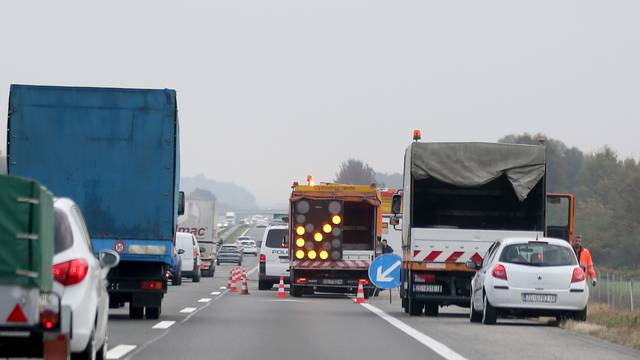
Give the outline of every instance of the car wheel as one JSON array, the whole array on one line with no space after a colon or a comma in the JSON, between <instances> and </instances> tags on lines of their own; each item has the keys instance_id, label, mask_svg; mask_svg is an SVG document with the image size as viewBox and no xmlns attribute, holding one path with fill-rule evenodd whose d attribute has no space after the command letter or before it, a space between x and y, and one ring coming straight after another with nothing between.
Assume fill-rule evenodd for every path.
<instances>
[{"instance_id":1,"label":"car wheel","mask_svg":"<svg viewBox=\"0 0 640 360\"><path fill-rule=\"evenodd\" d=\"M137 307L130 305L129 308L129 317L132 319L142 319L144 314L144 307Z\"/></svg>"},{"instance_id":2,"label":"car wheel","mask_svg":"<svg viewBox=\"0 0 640 360\"><path fill-rule=\"evenodd\" d=\"M147 319L157 319L160 317L161 311L161 307L146 307L146 314L145 314Z\"/></svg>"},{"instance_id":3,"label":"car wheel","mask_svg":"<svg viewBox=\"0 0 640 360\"><path fill-rule=\"evenodd\" d=\"M425 315L428 316L438 316L439 312L439 305L436 303L429 303L425 304Z\"/></svg>"},{"instance_id":4,"label":"car wheel","mask_svg":"<svg viewBox=\"0 0 640 360\"><path fill-rule=\"evenodd\" d=\"M470 302L470 322L475 323L480 323L482 320L482 313L476 310L474 305L473 296Z\"/></svg>"},{"instance_id":5,"label":"car wheel","mask_svg":"<svg viewBox=\"0 0 640 360\"><path fill-rule=\"evenodd\" d=\"M303 292L303 291L302 287L294 285L291 285L290 288L290 295L293 297L301 297Z\"/></svg>"},{"instance_id":6,"label":"car wheel","mask_svg":"<svg viewBox=\"0 0 640 360\"><path fill-rule=\"evenodd\" d=\"M409 315L412 316L421 316L423 312L424 306L424 304L410 298L408 299Z\"/></svg>"},{"instance_id":7,"label":"car wheel","mask_svg":"<svg viewBox=\"0 0 640 360\"><path fill-rule=\"evenodd\" d=\"M192 280L195 284L196 283L200 282L201 277L201 273L200 268L195 265L194 264L195 269L194 274L192 278Z\"/></svg>"},{"instance_id":8,"label":"car wheel","mask_svg":"<svg viewBox=\"0 0 640 360\"><path fill-rule=\"evenodd\" d=\"M105 340L103 344L100 348L96 353L96 360L105 360L108 349L108 343L106 337Z\"/></svg>"},{"instance_id":9,"label":"car wheel","mask_svg":"<svg viewBox=\"0 0 640 360\"><path fill-rule=\"evenodd\" d=\"M574 312L572 318L576 321L583 322L587 320L587 308L585 305L585 308L583 310Z\"/></svg>"},{"instance_id":10,"label":"car wheel","mask_svg":"<svg viewBox=\"0 0 640 360\"><path fill-rule=\"evenodd\" d=\"M273 283L266 281L259 280L259 290L268 290L272 289L273 285Z\"/></svg>"},{"instance_id":11,"label":"car wheel","mask_svg":"<svg viewBox=\"0 0 640 360\"><path fill-rule=\"evenodd\" d=\"M487 294L483 294L483 303L482 322L483 324L488 325L496 324L497 318L497 312L495 308L490 303L486 295Z\"/></svg>"},{"instance_id":12,"label":"car wheel","mask_svg":"<svg viewBox=\"0 0 640 360\"><path fill-rule=\"evenodd\" d=\"M93 360L96 358L95 345L96 347L95 338L95 328L91 333L86 348L82 352L78 353L72 353L70 357L74 360Z\"/></svg>"},{"instance_id":13,"label":"car wheel","mask_svg":"<svg viewBox=\"0 0 640 360\"><path fill-rule=\"evenodd\" d=\"M181 285L182 283L182 275L181 271L179 271L174 275L176 276L172 276L172 285Z\"/></svg>"}]
</instances>

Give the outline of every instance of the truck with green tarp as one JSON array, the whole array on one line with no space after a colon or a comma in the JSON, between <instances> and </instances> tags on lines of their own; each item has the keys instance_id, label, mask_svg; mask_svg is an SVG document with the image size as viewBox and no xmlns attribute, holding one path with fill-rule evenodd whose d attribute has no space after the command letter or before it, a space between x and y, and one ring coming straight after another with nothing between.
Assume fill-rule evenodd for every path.
<instances>
[{"instance_id":1,"label":"truck with green tarp","mask_svg":"<svg viewBox=\"0 0 640 360\"><path fill-rule=\"evenodd\" d=\"M60 296L53 291L52 263L54 254L54 215L52 194L37 182L30 179L0 175L0 357L50 357L53 352L62 352L64 357L68 352L68 337L71 318L71 311L61 307Z\"/></svg>"}]
</instances>

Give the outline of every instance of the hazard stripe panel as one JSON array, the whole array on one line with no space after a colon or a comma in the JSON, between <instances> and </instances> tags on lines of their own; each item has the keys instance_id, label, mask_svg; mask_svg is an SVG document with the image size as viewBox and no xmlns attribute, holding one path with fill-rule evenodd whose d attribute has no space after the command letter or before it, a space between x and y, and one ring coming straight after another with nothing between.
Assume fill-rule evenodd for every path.
<instances>
[{"instance_id":1,"label":"hazard stripe panel","mask_svg":"<svg viewBox=\"0 0 640 360\"><path fill-rule=\"evenodd\" d=\"M482 260L482 257L479 253L471 251L472 252L454 251L439 251L435 250L433 251L414 251L412 261L417 262L429 262L452 263L465 263L469 260L472 260L479 264Z\"/></svg>"}]
</instances>

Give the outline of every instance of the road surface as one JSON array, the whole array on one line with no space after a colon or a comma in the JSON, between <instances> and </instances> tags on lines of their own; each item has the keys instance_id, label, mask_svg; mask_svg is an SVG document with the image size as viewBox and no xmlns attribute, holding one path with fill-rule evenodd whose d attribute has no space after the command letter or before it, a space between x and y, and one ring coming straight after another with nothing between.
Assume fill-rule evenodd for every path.
<instances>
[{"instance_id":1,"label":"road surface","mask_svg":"<svg viewBox=\"0 0 640 360\"><path fill-rule=\"evenodd\" d=\"M225 289L230 265L217 266L215 278L203 278L199 284L186 279L181 286L171 286L163 304L161 320L128 320L127 309L111 310L109 329L109 359L270 359L277 360L301 358L312 360L343 359L392 359L400 357L411 359L581 359L640 359L640 352L618 346L593 338L571 333L555 326L527 320L507 320L493 326L469 323L467 310L458 308L443 309L438 317L410 317L403 312L396 295L390 305L388 293L384 292L377 298L368 300L368 305L356 305L350 297L333 295L320 295L298 298L277 299L275 286L271 291L257 291L257 258L246 256L244 265L251 272L249 284L250 295L244 296L229 292ZM247 235L260 239L264 229L249 228Z\"/></svg>"}]
</instances>

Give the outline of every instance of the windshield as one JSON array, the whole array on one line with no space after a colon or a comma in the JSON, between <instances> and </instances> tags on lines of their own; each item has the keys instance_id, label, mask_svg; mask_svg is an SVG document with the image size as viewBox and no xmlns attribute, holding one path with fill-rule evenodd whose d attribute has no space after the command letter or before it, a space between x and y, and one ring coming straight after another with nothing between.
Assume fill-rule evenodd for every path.
<instances>
[{"instance_id":1,"label":"windshield","mask_svg":"<svg viewBox=\"0 0 640 360\"><path fill-rule=\"evenodd\" d=\"M553 266L563 266L576 265L577 261L572 249L564 246L553 245L541 242L529 242L531 243L509 245L504 248L500 257L501 262L525 265L548 267Z\"/></svg>"},{"instance_id":2,"label":"windshield","mask_svg":"<svg viewBox=\"0 0 640 360\"><path fill-rule=\"evenodd\" d=\"M284 240L287 235L287 229L270 229L268 233L266 241L266 246L270 248L283 248L287 247L283 244L287 241Z\"/></svg>"}]
</instances>

